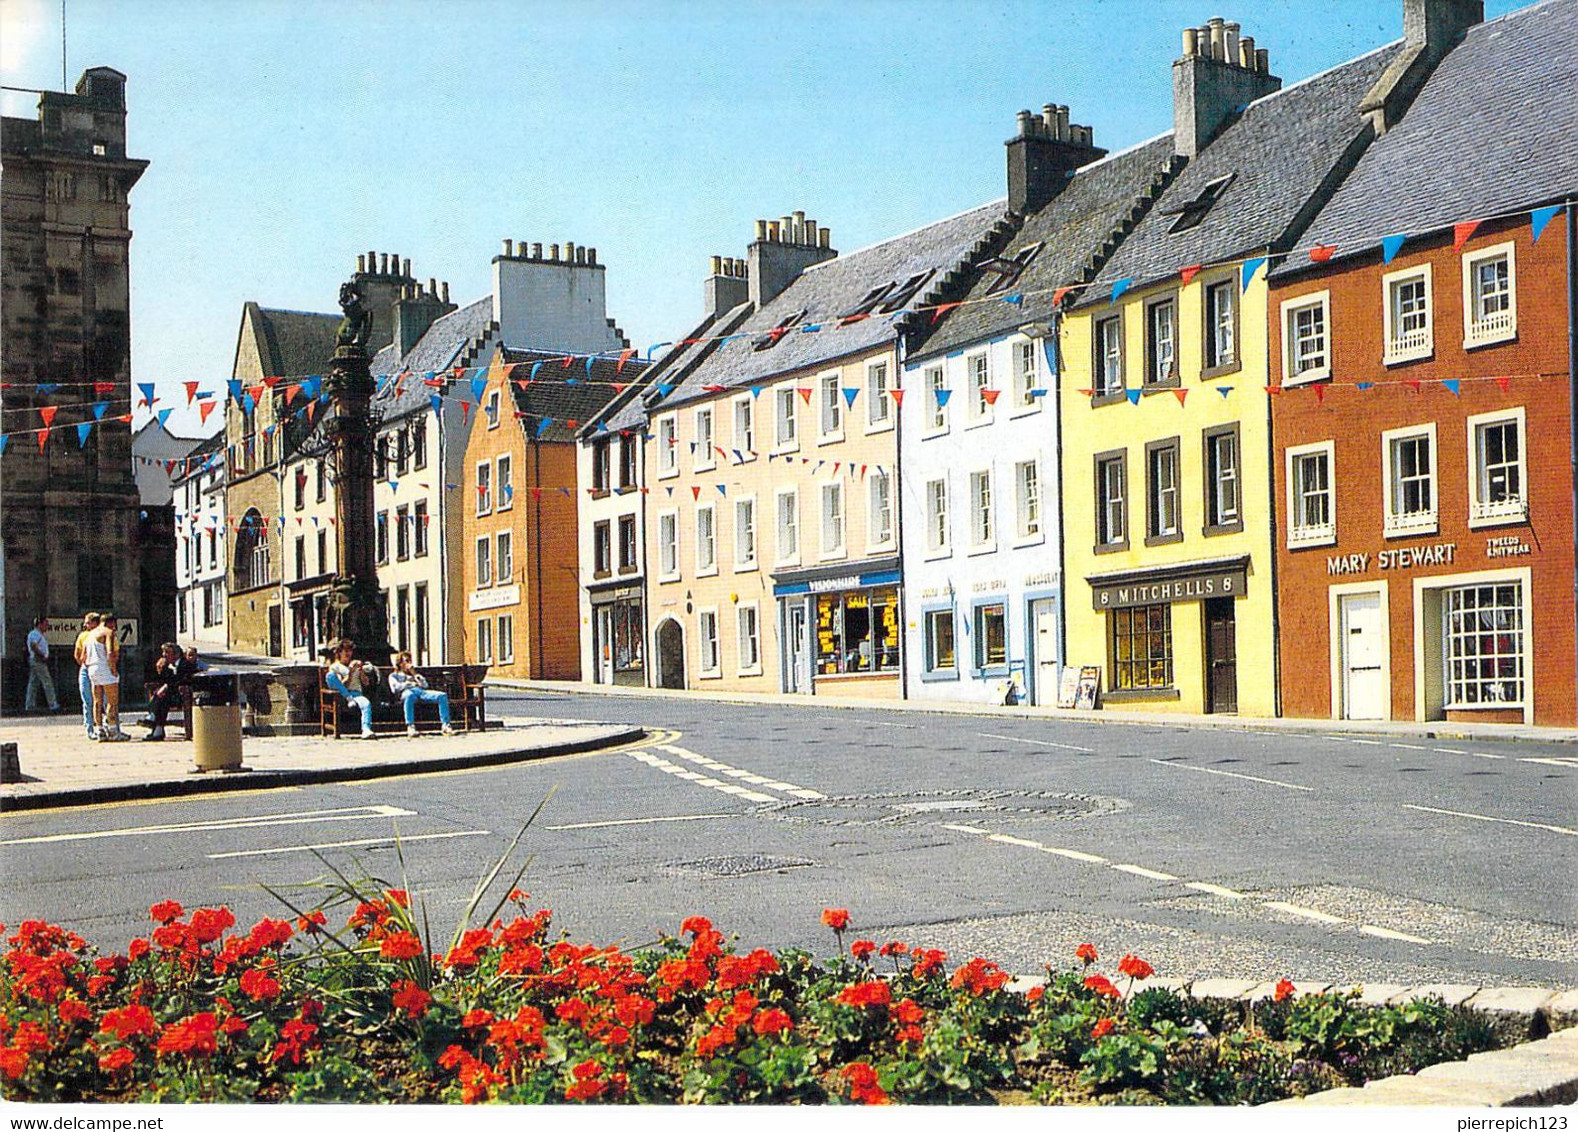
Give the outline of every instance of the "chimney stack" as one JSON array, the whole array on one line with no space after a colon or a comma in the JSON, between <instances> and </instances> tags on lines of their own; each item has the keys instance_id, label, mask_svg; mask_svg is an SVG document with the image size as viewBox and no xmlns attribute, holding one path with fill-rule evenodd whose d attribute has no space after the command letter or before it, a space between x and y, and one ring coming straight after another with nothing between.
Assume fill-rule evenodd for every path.
<instances>
[{"instance_id":1,"label":"chimney stack","mask_svg":"<svg viewBox=\"0 0 1578 1132\"><path fill-rule=\"evenodd\" d=\"M1216 17L1201 27L1183 29L1182 55L1173 65L1174 119L1174 153L1192 159L1212 141L1238 109L1281 88L1281 80L1270 73L1268 52L1254 49L1254 39L1241 35L1241 25Z\"/></svg>"},{"instance_id":2,"label":"chimney stack","mask_svg":"<svg viewBox=\"0 0 1578 1132\"><path fill-rule=\"evenodd\" d=\"M1027 110L1017 112L1017 134L1006 143L1009 210L1022 216L1040 209L1061 192L1071 175L1079 168L1105 155L1106 151L1094 147L1090 127L1070 124L1068 106L1044 104L1040 117Z\"/></svg>"},{"instance_id":3,"label":"chimney stack","mask_svg":"<svg viewBox=\"0 0 1578 1132\"><path fill-rule=\"evenodd\" d=\"M749 297L747 281L743 273L736 270L736 260L719 256L711 256L711 273L704 284L704 316L716 317L747 301Z\"/></svg>"},{"instance_id":4,"label":"chimney stack","mask_svg":"<svg viewBox=\"0 0 1578 1132\"><path fill-rule=\"evenodd\" d=\"M749 246L747 261L738 275L716 277L708 282L707 298L709 311L714 310L713 303L717 298L713 284L720 278L743 283L749 300L759 309L783 291L808 267L835 257L837 253L830 245L830 230L807 218L802 210L776 220L756 220L756 240ZM729 289L724 297L734 294Z\"/></svg>"},{"instance_id":5,"label":"chimney stack","mask_svg":"<svg viewBox=\"0 0 1578 1132\"><path fill-rule=\"evenodd\" d=\"M1359 110L1379 137L1400 119L1440 60L1461 40L1470 28L1484 20L1483 0L1403 0L1404 18L1404 45L1359 103Z\"/></svg>"}]
</instances>

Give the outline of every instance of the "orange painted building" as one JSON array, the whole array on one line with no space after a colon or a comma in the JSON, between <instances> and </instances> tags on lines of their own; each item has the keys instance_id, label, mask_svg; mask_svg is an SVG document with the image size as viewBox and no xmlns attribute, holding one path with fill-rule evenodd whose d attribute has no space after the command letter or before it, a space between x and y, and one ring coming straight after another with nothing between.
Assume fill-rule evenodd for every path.
<instances>
[{"instance_id":1,"label":"orange painted building","mask_svg":"<svg viewBox=\"0 0 1578 1132\"><path fill-rule=\"evenodd\" d=\"M1568 217L1551 214L1564 192L1561 133L1574 128L1578 70L1570 50L1578 4L1538 6L1471 30L1440 66L1400 123L1381 136L1309 230L1308 243L1337 249L1323 266L1299 255L1274 273L1271 303L1274 397L1272 404L1282 707L1291 717L1575 725L1574 493L1570 441ZM1567 107L1551 117L1523 112L1533 102ZM1501 217L1468 230L1454 226L1484 216Z\"/></svg>"},{"instance_id":2,"label":"orange painted building","mask_svg":"<svg viewBox=\"0 0 1578 1132\"><path fill-rule=\"evenodd\" d=\"M495 353L480 401L469 410L447 403L444 412L468 411L472 417L464 461L460 583L463 591L465 661L489 665L493 675L526 679L578 680L581 676L579 614L577 428L600 411L614 393L615 358L595 361L590 375L581 361L570 372L576 384L568 384L558 355L502 349ZM528 380L537 362L539 380Z\"/></svg>"}]
</instances>

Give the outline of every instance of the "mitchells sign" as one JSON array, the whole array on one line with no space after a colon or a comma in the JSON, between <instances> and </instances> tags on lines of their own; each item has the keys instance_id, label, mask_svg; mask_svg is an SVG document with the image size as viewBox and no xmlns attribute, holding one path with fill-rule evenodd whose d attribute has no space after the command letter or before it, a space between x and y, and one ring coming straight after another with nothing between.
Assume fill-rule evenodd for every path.
<instances>
[{"instance_id":1,"label":"mitchells sign","mask_svg":"<svg viewBox=\"0 0 1578 1132\"><path fill-rule=\"evenodd\" d=\"M1231 565L1148 572L1143 575L1091 579L1094 609L1101 610L1218 598L1240 598L1247 594L1247 565Z\"/></svg>"}]
</instances>

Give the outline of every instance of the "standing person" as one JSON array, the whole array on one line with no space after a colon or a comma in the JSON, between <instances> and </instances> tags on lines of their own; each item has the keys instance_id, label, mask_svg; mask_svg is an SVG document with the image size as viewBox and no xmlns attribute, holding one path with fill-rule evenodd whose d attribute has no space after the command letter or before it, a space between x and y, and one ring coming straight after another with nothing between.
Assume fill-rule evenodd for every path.
<instances>
[{"instance_id":1,"label":"standing person","mask_svg":"<svg viewBox=\"0 0 1578 1132\"><path fill-rule=\"evenodd\" d=\"M117 619L113 613L105 613L102 618L100 625L90 636L86 646L88 674L93 696L93 716L97 738L101 741L123 741L131 738L119 728L119 690L118 652L114 647Z\"/></svg>"},{"instance_id":2,"label":"standing person","mask_svg":"<svg viewBox=\"0 0 1578 1132\"><path fill-rule=\"evenodd\" d=\"M46 635L49 628L48 618L40 616L36 620L26 639L29 678L25 694L24 711L34 711L41 688L50 713L57 714L61 710L49 665L49 645Z\"/></svg>"},{"instance_id":3,"label":"standing person","mask_svg":"<svg viewBox=\"0 0 1578 1132\"><path fill-rule=\"evenodd\" d=\"M336 646L333 662L329 665L325 678L326 684L360 712L362 724L360 739L371 739L375 737L372 728L372 704L366 693L369 687L376 684L378 675L376 667L354 658L354 643L348 638L342 638Z\"/></svg>"},{"instance_id":4,"label":"standing person","mask_svg":"<svg viewBox=\"0 0 1578 1132\"><path fill-rule=\"evenodd\" d=\"M93 700L91 683L89 679L86 656L86 642L100 623L100 613L90 611L84 615L81 630L77 636L73 652L74 658L79 667L78 688L82 706L84 728L89 739L96 739L92 705Z\"/></svg>"},{"instance_id":5,"label":"standing person","mask_svg":"<svg viewBox=\"0 0 1578 1132\"><path fill-rule=\"evenodd\" d=\"M394 658L394 669L387 678L390 691L401 699L406 723L406 733L408 737L416 737L415 714L418 703L437 703L443 735L455 735L451 722L451 712L449 696L444 692L430 690L426 678L414 670L411 652L401 651Z\"/></svg>"}]
</instances>

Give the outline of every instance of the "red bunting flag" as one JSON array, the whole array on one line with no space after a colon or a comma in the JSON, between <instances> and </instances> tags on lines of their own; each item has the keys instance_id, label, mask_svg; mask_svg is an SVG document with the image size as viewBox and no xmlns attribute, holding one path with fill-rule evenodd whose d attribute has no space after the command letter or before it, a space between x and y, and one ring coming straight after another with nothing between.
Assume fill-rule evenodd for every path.
<instances>
[{"instance_id":1,"label":"red bunting flag","mask_svg":"<svg viewBox=\"0 0 1578 1132\"><path fill-rule=\"evenodd\" d=\"M932 310L931 321L934 325L945 312L961 305L961 302L951 302L937 305Z\"/></svg>"},{"instance_id":2,"label":"red bunting flag","mask_svg":"<svg viewBox=\"0 0 1578 1132\"><path fill-rule=\"evenodd\" d=\"M200 383L196 381L187 381L183 383L187 396L187 404L190 405L195 399Z\"/></svg>"},{"instance_id":3,"label":"red bunting flag","mask_svg":"<svg viewBox=\"0 0 1578 1132\"><path fill-rule=\"evenodd\" d=\"M1459 251L1474 234L1481 224L1482 220L1469 221L1456 223L1453 228L1454 238L1453 251Z\"/></svg>"},{"instance_id":4,"label":"red bunting flag","mask_svg":"<svg viewBox=\"0 0 1578 1132\"><path fill-rule=\"evenodd\" d=\"M43 453L49 436L52 430L49 428L45 428L38 433L38 445L40 453Z\"/></svg>"},{"instance_id":5,"label":"red bunting flag","mask_svg":"<svg viewBox=\"0 0 1578 1132\"><path fill-rule=\"evenodd\" d=\"M580 422L575 419L568 419L565 423L567 428L573 430L579 426Z\"/></svg>"},{"instance_id":6,"label":"red bunting flag","mask_svg":"<svg viewBox=\"0 0 1578 1132\"><path fill-rule=\"evenodd\" d=\"M534 501L540 501L542 497L542 487L533 487L530 489L533 497Z\"/></svg>"},{"instance_id":7,"label":"red bunting flag","mask_svg":"<svg viewBox=\"0 0 1578 1132\"><path fill-rule=\"evenodd\" d=\"M1309 250L1309 259L1315 263L1326 263L1331 259L1337 249L1335 245L1317 245Z\"/></svg>"},{"instance_id":8,"label":"red bunting flag","mask_svg":"<svg viewBox=\"0 0 1578 1132\"><path fill-rule=\"evenodd\" d=\"M422 383L428 387L438 389L443 387L445 383L442 378L425 378Z\"/></svg>"},{"instance_id":9,"label":"red bunting flag","mask_svg":"<svg viewBox=\"0 0 1578 1132\"><path fill-rule=\"evenodd\" d=\"M318 403L315 399L307 403L305 411L309 421L313 420L315 416L315 411Z\"/></svg>"},{"instance_id":10,"label":"red bunting flag","mask_svg":"<svg viewBox=\"0 0 1578 1132\"><path fill-rule=\"evenodd\" d=\"M839 472L842 462L840 461L835 461L833 467L833 472L835 475Z\"/></svg>"},{"instance_id":11,"label":"red bunting flag","mask_svg":"<svg viewBox=\"0 0 1578 1132\"><path fill-rule=\"evenodd\" d=\"M1267 394L1274 395L1280 395L1283 389L1278 385L1268 385L1264 387Z\"/></svg>"},{"instance_id":12,"label":"red bunting flag","mask_svg":"<svg viewBox=\"0 0 1578 1132\"><path fill-rule=\"evenodd\" d=\"M284 379L282 376L273 376L271 377L264 377L263 382L264 386L271 389Z\"/></svg>"},{"instance_id":13,"label":"red bunting flag","mask_svg":"<svg viewBox=\"0 0 1578 1132\"><path fill-rule=\"evenodd\" d=\"M1323 404L1326 388L1324 384L1315 384L1314 390L1318 404Z\"/></svg>"},{"instance_id":14,"label":"red bunting flag","mask_svg":"<svg viewBox=\"0 0 1578 1132\"><path fill-rule=\"evenodd\" d=\"M301 392L301 387L299 383L292 383L286 387L285 396L285 403L287 407L291 406L295 397Z\"/></svg>"},{"instance_id":15,"label":"red bunting flag","mask_svg":"<svg viewBox=\"0 0 1578 1132\"><path fill-rule=\"evenodd\" d=\"M198 408L200 416L200 422L205 423L208 417L216 407L219 402L211 401L205 401L198 404Z\"/></svg>"},{"instance_id":16,"label":"red bunting flag","mask_svg":"<svg viewBox=\"0 0 1578 1132\"><path fill-rule=\"evenodd\" d=\"M573 363L575 359L573 355L567 354L563 356L562 363L562 368L569 368Z\"/></svg>"},{"instance_id":17,"label":"red bunting flag","mask_svg":"<svg viewBox=\"0 0 1578 1132\"><path fill-rule=\"evenodd\" d=\"M1185 403L1189 390L1184 388L1179 388L1172 390L1181 405Z\"/></svg>"},{"instance_id":18,"label":"red bunting flag","mask_svg":"<svg viewBox=\"0 0 1578 1132\"><path fill-rule=\"evenodd\" d=\"M905 390L901 389L892 389L889 392L896 405L902 406L902 402Z\"/></svg>"},{"instance_id":19,"label":"red bunting flag","mask_svg":"<svg viewBox=\"0 0 1578 1132\"><path fill-rule=\"evenodd\" d=\"M1409 380L1405 383L1416 393L1420 392L1422 385L1421 381L1417 380Z\"/></svg>"},{"instance_id":20,"label":"red bunting flag","mask_svg":"<svg viewBox=\"0 0 1578 1132\"><path fill-rule=\"evenodd\" d=\"M620 353L616 366L616 374L620 374L628 361L635 355L637 351L631 348L627 348Z\"/></svg>"},{"instance_id":21,"label":"red bunting flag","mask_svg":"<svg viewBox=\"0 0 1578 1132\"><path fill-rule=\"evenodd\" d=\"M260 402L267 387L263 384L259 384L247 388L246 392L252 397L254 402Z\"/></svg>"},{"instance_id":22,"label":"red bunting flag","mask_svg":"<svg viewBox=\"0 0 1578 1132\"><path fill-rule=\"evenodd\" d=\"M1183 267L1180 272L1181 282L1186 285L1201 271L1202 265L1197 264Z\"/></svg>"},{"instance_id":23,"label":"red bunting flag","mask_svg":"<svg viewBox=\"0 0 1578 1132\"><path fill-rule=\"evenodd\" d=\"M1051 303L1052 307L1057 307L1067 295L1071 292L1072 288L1068 286L1060 286L1053 293Z\"/></svg>"},{"instance_id":24,"label":"red bunting flag","mask_svg":"<svg viewBox=\"0 0 1578 1132\"><path fill-rule=\"evenodd\" d=\"M628 387L628 383L610 383L613 390L616 395L623 392Z\"/></svg>"},{"instance_id":25,"label":"red bunting flag","mask_svg":"<svg viewBox=\"0 0 1578 1132\"><path fill-rule=\"evenodd\" d=\"M701 489L699 485L692 485L691 488L693 495L693 500L699 499L699 495Z\"/></svg>"},{"instance_id":26,"label":"red bunting flag","mask_svg":"<svg viewBox=\"0 0 1578 1132\"><path fill-rule=\"evenodd\" d=\"M810 387L797 387L796 391L799 393L805 403L809 405L813 391Z\"/></svg>"},{"instance_id":27,"label":"red bunting flag","mask_svg":"<svg viewBox=\"0 0 1578 1132\"><path fill-rule=\"evenodd\" d=\"M1095 390L1091 388L1082 388L1075 390L1080 394L1089 397L1094 395Z\"/></svg>"},{"instance_id":28,"label":"red bunting flag","mask_svg":"<svg viewBox=\"0 0 1578 1132\"><path fill-rule=\"evenodd\" d=\"M58 411L58 406L48 406L37 409L46 427L52 426L54 420Z\"/></svg>"},{"instance_id":29,"label":"red bunting flag","mask_svg":"<svg viewBox=\"0 0 1578 1132\"><path fill-rule=\"evenodd\" d=\"M702 387L705 392L716 393L725 391L727 387L721 384L709 384Z\"/></svg>"},{"instance_id":30,"label":"red bunting flag","mask_svg":"<svg viewBox=\"0 0 1578 1132\"><path fill-rule=\"evenodd\" d=\"M133 418L132 414L128 413L127 414L123 414L115 418L118 422L130 424Z\"/></svg>"},{"instance_id":31,"label":"red bunting flag","mask_svg":"<svg viewBox=\"0 0 1578 1132\"><path fill-rule=\"evenodd\" d=\"M92 383L96 395L103 396L113 393L116 389L116 383L112 381L101 381Z\"/></svg>"},{"instance_id":32,"label":"red bunting flag","mask_svg":"<svg viewBox=\"0 0 1578 1132\"><path fill-rule=\"evenodd\" d=\"M460 402L462 409L463 423L469 419L469 410L471 406L471 402L463 400Z\"/></svg>"},{"instance_id":33,"label":"red bunting flag","mask_svg":"<svg viewBox=\"0 0 1578 1132\"><path fill-rule=\"evenodd\" d=\"M990 405L995 404L1000 394L1000 390L994 389L981 389L981 397Z\"/></svg>"},{"instance_id":34,"label":"red bunting flag","mask_svg":"<svg viewBox=\"0 0 1578 1132\"><path fill-rule=\"evenodd\" d=\"M1494 379L1496 383L1502 392L1507 392L1510 385L1510 377L1502 376Z\"/></svg>"}]
</instances>

